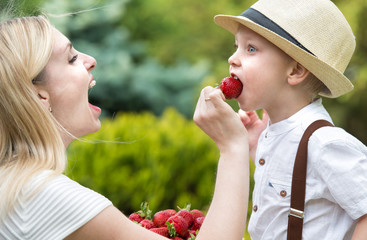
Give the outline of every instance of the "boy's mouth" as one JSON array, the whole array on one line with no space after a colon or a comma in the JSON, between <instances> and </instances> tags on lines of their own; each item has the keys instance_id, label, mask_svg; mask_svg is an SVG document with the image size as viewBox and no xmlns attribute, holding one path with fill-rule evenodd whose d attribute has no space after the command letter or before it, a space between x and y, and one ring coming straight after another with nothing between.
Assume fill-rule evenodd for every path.
<instances>
[{"instance_id":1,"label":"boy's mouth","mask_svg":"<svg viewBox=\"0 0 367 240\"><path fill-rule=\"evenodd\" d=\"M238 80L242 82L239 78L238 76L233 73L231 73L231 77Z\"/></svg>"}]
</instances>

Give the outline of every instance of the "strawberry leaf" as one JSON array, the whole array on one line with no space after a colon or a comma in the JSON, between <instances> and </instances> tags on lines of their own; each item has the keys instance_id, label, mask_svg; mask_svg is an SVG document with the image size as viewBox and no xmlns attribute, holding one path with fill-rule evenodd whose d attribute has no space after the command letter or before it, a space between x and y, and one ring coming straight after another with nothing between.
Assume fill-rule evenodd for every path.
<instances>
[{"instance_id":1,"label":"strawberry leaf","mask_svg":"<svg viewBox=\"0 0 367 240\"><path fill-rule=\"evenodd\" d=\"M178 206L176 207L180 210L185 210L190 211L191 209L191 204L189 203L190 204L186 204L185 208L181 208Z\"/></svg>"},{"instance_id":2,"label":"strawberry leaf","mask_svg":"<svg viewBox=\"0 0 367 240\"><path fill-rule=\"evenodd\" d=\"M195 234L194 236L191 232L190 235L190 237L186 240L195 240L196 239Z\"/></svg>"},{"instance_id":3,"label":"strawberry leaf","mask_svg":"<svg viewBox=\"0 0 367 240\"><path fill-rule=\"evenodd\" d=\"M166 223L169 234L170 237L172 238L177 236L177 234L174 226L174 222L171 223L167 221Z\"/></svg>"},{"instance_id":4,"label":"strawberry leaf","mask_svg":"<svg viewBox=\"0 0 367 240\"><path fill-rule=\"evenodd\" d=\"M149 208L149 203L147 202L142 202L141 205L141 210L140 210L137 212L140 216L150 220L152 219L152 212Z\"/></svg>"}]
</instances>

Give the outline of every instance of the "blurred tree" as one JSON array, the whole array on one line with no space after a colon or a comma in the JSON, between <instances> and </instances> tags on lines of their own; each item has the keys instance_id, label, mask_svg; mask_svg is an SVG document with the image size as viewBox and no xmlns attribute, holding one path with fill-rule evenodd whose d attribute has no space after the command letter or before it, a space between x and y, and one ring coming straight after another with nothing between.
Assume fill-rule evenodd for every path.
<instances>
[{"instance_id":1,"label":"blurred tree","mask_svg":"<svg viewBox=\"0 0 367 240\"><path fill-rule=\"evenodd\" d=\"M27 0L29 1L23 0L1 0L0 3L0 10L3 11L7 11L9 10L14 14L18 16L25 15L35 15L40 13L40 11L39 6L46 0Z\"/></svg>"},{"instance_id":2,"label":"blurred tree","mask_svg":"<svg viewBox=\"0 0 367 240\"><path fill-rule=\"evenodd\" d=\"M93 72L97 81L98 86L91 91L90 98L92 102L100 106L110 116L119 111L135 111L150 110L160 115L167 106L172 106L178 109L182 113L191 118L201 84L201 80L208 74L208 65L203 61L191 64L183 60L169 66L165 66L147 54L147 48L144 40L132 40L128 31L120 22L126 12L126 1L112 0L102 4L98 1L86 0L77 1L47 1L43 6L47 13L72 13L67 17L51 17L51 22L71 39L76 49L93 56L97 59L98 66Z\"/></svg>"},{"instance_id":3,"label":"blurred tree","mask_svg":"<svg viewBox=\"0 0 367 240\"><path fill-rule=\"evenodd\" d=\"M122 1L106 0L57 1L53 0L1 0L1 7L12 1L24 12L36 12L34 6L41 6L49 11L56 13L72 12L102 7L92 12L58 19L58 27L72 39L77 48L96 57L99 65L95 72L99 87L92 90L90 97L95 103L101 104L108 114L122 110L135 111L150 109L159 115L166 105L174 106L187 116L191 116L200 88L204 85L213 85L228 74L228 58L233 52L233 36L213 23L213 16L217 14L239 14L256 1L254 0L230 0L226 1L206 0L199 1L193 0L176 1L172 0L126 0ZM346 74L355 84L355 90L345 96L335 99L323 99L337 126L345 128L367 145L367 117L365 112L366 106L367 71L366 16L367 2L363 0L344 1L340 0L333 0L345 15L357 37L357 48ZM230 104L235 108L236 102Z\"/></svg>"},{"instance_id":4,"label":"blurred tree","mask_svg":"<svg viewBox=\"0 0 367 240\"><path fill-rule=\"evenodd\" d=\"M163 63L169 65L183 58L193 62L203 59L208 59L214 64L212 70L216 75L225 76L228 74L228 68L226 60L234 50L233 45L234 43L233 36L224 31L214 23L213 19L214 15L222 13L239 14L256 1L252 0L240 1L237 0L225 1L201 0L203 1L189 0L182 1L166 0L155 0L151 1L139 0L135 0L128 3L127 8L129 9L122 20L122 22L130 31L134 39L146 39L149 53L157 58Z\"/></svg>"},{"instance_id":5,"label":"blurred tree","mask_svg":"<svg viewBox=\"0 0 367 240\"><path fill-rule=\"evenodd\" d=\"M219 82L222 77L228 75L228 65L227 60L234 50L232 46L234 41L232 35L214 24L213 16L217 14L225 14L238 15L256 1L255 0L239 1L235 0L223 1L204 0L200 1L188 0L183 1L157 0L149 1L135 0L126 5L129 10L121 21L131 32L134 39L147 39L148 52L167 65L171 64L178 59L185 58L192 62L202 59L207 59L211 64L211 76L212 82ZM346 74L355 85L355 90L348 94L336 99L324 99L323 101L330 113L336 125L344 128L367 145L367 128L366 97L367 65L367 47L366 14L367 2L363 0L344 1L334 0L333 2L339 7L346 17L357 37L357 44L356 51L348 68Z\"/></svg>"},{"instance_id":6,"label":"blurred tree","mask_svg":"<svg viewBox=\"0 0 367 240\"><path fill-rule=\"evenodd\" d=\"M367 17L365 13L367 9L367 2L363 0L346 1L334 0L346 17L351 26L356 37L356 50L349 66L347 69L346 74L352 81L356 88L351 92L343 96L336 99L325 99L324 102L334 120L336 125L342 127L360 140L365 144L367 144L367 112L365 111L367 108L367 97L366 93L367 89L367 29L366 23Z\"/></svg>"}]
</instances>

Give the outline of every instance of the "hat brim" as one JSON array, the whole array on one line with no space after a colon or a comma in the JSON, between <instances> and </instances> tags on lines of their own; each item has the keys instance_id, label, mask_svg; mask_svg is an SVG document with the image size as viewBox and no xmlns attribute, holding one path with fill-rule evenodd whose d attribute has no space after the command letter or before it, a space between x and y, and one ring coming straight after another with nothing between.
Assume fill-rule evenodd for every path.
<instances>
[{"instance_id":1,"label":"hat brim","mask_svg":"<svg viewBox=\"0 0 367 240\"><path fill-rule=\"evenodd\" d=\"M353 85L347 77L339 71L313 55L295 45L286 39L266 28L265 28L245 17L240 16L222 15L217 15L214 19L215 23L231 32L231 33L236 34L240 23L265 38L283 51L306 68L320 80L324 83L327 89L319 93L319 95L331 98L336 98L354 89Z\"/></svg>"}]
</instances>

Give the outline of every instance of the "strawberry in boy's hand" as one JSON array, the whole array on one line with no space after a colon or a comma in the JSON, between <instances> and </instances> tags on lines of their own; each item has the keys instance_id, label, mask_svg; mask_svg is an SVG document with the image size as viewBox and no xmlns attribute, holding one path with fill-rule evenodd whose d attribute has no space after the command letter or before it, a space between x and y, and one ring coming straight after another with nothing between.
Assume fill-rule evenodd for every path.
<instances>
[{"instance_id":1,"label":"strawberry in boy's hand","mask_svg":"<svg viewBox=\"0 0 367 240\"><path fill-rule=\"evenodd\" d=\"M233 99L238 97L241 93L243 89L243 85L241 81L235 78L231 77L227 77L223 79L222 80L219 87L219 88L223 93L226 99Z\"/></svg>"}]
</instances>

